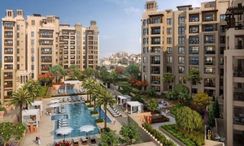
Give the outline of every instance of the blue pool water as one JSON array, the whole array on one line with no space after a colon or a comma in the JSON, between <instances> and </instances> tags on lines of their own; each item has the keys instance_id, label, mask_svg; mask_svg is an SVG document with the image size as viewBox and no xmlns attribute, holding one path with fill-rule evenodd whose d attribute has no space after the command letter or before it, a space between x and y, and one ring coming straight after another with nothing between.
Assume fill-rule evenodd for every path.
<instances>
[{"instance_id":1,"label":"blue pool water","mask_svg":"<svg viewBox=\"0 0 244 146\"><path fill-rule=\"evenodd\" d=\"M99 118L97 117L92 117L89 110L84 103L75 103L74 104L70 104L64 105L65 114L69 115L68 116L68 121L69 127L73 127L73 132L72 130L71 134L64 136L67 138L78 137L82 136L86 136L86 133L84 132L80 132L79 128L82 126L87 125L93 125L97 128L95 130L88 133L89 135L98 134L99 132L99 130L96 124L95 119ZM54 134L54 139L63 139L63 136ZM59 120L55 121L55 131L59 128L58 125L58 121ZM102 110L101 112L101 117L104 118L105 116L104 112ZM111 122L111 121L108 117L106 121Z\"/></svg>"}]
</instances>

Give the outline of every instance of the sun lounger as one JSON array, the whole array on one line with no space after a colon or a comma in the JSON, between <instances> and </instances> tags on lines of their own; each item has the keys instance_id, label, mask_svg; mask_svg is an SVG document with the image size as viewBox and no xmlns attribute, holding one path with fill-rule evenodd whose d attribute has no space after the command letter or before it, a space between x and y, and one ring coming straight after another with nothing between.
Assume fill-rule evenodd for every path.
<instances>
[{"instance_id":1,"label":"sun lounger","mask_svg":"<svg viewBox=\"0 0 244 146\"><path fill-rule=\"evenodd\" d=\"M88 143L88 139L84 137L81 137L81 144L87 144Z\"/></svg>"}]
</instances>

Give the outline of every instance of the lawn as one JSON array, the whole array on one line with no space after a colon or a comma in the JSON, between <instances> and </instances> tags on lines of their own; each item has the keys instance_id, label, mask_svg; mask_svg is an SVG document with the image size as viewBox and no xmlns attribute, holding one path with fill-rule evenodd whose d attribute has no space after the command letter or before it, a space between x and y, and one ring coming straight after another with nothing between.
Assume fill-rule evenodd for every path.
<instances>
[{"instance_id":1,"label":"lawn","mask_svg":"<svg viewBox=\"0 0 244 146\"><path fill-rule=\"evenodd\" d=\"M184 132L183 132L176 127L176 125L165 125L160 127L165 130L178 139L186 145L189 146L198 146L203 145L204 141L204 135L202 133L198 132L192 132L191 134Z\"/></svg>"}]
</instances>

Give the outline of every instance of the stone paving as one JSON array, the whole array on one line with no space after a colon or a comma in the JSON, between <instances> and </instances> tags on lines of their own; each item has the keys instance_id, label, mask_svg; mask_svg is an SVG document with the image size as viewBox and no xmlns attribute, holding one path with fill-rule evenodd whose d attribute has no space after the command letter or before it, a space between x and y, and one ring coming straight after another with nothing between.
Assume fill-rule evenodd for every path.
<instances>
[{"instance_id":1,"label":"stone paving","mask_svg":"<svg viewBox=\"0 0 244 146\"><path fill-rule=\"evenodd\" d=\"M51 117L49 115L43 114L41 118L40 125L37 131L38 132L32 133L27 133L25 137L22 140L20 146L37 146L37 144L35 142L35 137L38 136L40 137L41 142L41 146L52 146L53 144L53 135L54 131L53 130L54 124L51 120ZM43 108L46 109L48 101L49 100L45 99L43 101Z\"/></svg>"}]
</instances>

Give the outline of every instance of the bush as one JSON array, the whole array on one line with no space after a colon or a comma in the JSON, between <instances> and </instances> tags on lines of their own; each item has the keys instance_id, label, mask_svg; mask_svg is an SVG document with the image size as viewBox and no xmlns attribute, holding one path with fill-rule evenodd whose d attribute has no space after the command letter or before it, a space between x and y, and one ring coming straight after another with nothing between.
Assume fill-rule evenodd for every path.
<instances>
[{"instance_id":1,"label":"bush","mask_svg":"<svg viewBox=\"0 0 244 146\"><path fill-rule=\"evenodd\" d=\"M171 141L169 140L163 135L158 131L155 129L153 129L153 128L150 124L144 123L142 126L150 133L158 140L164 145L169 146L175 146L175 144Z\"/></svg>"},{"instance_id":2,"label":"bush","mask_svg":"<svg viewBox=\"0 0 244 146\"><path fill-rule=\"evenodd\" d=\"M190 146L200 146L204 145L204 134L203 132L193 131L189 133L178 128L177 127L176 125L165 125L160 127L165 130L171 134L185 144L185 145Z\"/></svg>"},{"instance_id":3,"label":"bush","mask_svg":"<svg viewBox=\"0 0 244 146\"><path fill-rule=\"evenodd\" d=\"M92 116L94 114L98 114L98 111L94 110L96 111L92 110L91 112Z\"/></svg>"},{"instance_id":4,"label":"bush","mask_svg":"<svg viewBox=\"0 0 244 146\"><path fill-rule=\"evenodd\" d=\"M100 123L104 122L104 119L96 119L96 123Z\"/></svg>"}]
</instances>

